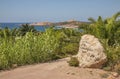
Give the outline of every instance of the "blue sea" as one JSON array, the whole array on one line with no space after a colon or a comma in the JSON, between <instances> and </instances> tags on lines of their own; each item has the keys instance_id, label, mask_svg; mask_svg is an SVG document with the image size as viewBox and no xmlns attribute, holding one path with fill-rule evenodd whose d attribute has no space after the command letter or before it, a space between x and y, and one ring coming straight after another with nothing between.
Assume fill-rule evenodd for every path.
<instances>
[{"instance_id":1,"label":"blue sea","mask_svg":"<svg viewBox=\"0 0 120 79\"><path fill-rule=\"evenodd\" d=\"M20 28L22 24L26 24L26 23L0 23L0 28L4 28L7 27L11 29L18 28ZM45 29L49 28L49 26L34 26L34 28L38 31L45 31ZM27 25L28 24L30 23L27 23Z\"/></svg>"}]
</instances>

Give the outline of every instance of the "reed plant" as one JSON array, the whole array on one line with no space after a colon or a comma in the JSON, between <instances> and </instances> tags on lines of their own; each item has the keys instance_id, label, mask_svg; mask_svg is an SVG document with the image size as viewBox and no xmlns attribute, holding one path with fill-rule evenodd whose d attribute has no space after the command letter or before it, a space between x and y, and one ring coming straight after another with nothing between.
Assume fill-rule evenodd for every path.
<instances>
[{"instance_id":1,"label":"reed plant","mask_svg":"<svg viewBox=\"0 0 120 79\"><path fill-rule=\"evenodd\" d=\"M3 29L1 35L2 33L2 37L0 37L0 69L9 69L13 67L15 65L19 66L28 64L32 64L37 63L49 61L57 59L63 57L61 53L62 53L60 49L63 49L64 45L63 42L69 44L68 42L64 41L67 37L69 39L68 35L62 30L55 30L54 28L50 28L46 30L43 34L37 35L31 31L32 32L26 32L26 34L21 36L17 36L11 35L11 31L8 29ZM69 49L65 49L63 50L67 50ZM72 48L71 51L72 53ZM73 50L75 50L74 48Z\"/></svg>"}]
</instances>

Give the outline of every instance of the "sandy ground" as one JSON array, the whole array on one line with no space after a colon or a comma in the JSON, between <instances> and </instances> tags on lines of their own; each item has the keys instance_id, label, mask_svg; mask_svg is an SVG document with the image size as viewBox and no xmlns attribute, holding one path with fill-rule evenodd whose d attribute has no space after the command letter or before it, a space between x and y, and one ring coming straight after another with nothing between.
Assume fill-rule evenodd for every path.
<instances>
[{"instance_id":1,"label":"sandy ground","mask_svg":"<svg viewBox=\"0 0 120 79\"><path fill-rule=\"evenodd\" d=\"M108 72L98 69L81 68L77 67L72 67L68 66L68 62L67 64L68 59L66 58L67 59L62 59L55 61L47 63L43 63L35 65L31 65L27 66L19 67L12 70L4 71L0 72L0 79L120 79L120 77L116 77L116 78L112 76L112 73L111 75L112 72Z\"/></svg>"}]
</instances>

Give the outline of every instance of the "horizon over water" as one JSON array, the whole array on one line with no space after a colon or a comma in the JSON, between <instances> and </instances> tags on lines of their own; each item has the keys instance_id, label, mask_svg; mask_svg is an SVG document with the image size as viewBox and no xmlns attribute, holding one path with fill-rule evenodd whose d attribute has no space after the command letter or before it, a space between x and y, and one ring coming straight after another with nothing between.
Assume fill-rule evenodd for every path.
<instances>
[{"instance_id":1,"label":"horizon over water","mask_svg":"<svg viewBox=\"0 0 120 79\"><path fill-rule=\"evenodd\" d=\"M8 23L2 22L4 23L0 23L0 29L3 28L8 27L9 29L20 28L22 24L31 24L29 23ZM38 31L45 31L45 29L49 28L46 26L34 26L34 28Z\"/></svg>"}]
</instances>

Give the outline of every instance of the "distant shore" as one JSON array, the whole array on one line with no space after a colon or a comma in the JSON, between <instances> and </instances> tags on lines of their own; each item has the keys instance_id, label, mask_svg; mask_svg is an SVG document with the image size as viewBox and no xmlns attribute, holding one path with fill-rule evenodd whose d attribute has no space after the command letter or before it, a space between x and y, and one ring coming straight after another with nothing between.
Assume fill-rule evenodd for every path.
<instances>
[{"instance_id":1,"label":"distant shore","mask_svg":"<svg viewBox=\"0 0 120 79\"><path fill-rule=\"evenodd\" d=\"M29 25L38 26L49 26L53 24L54 23L48 22L35 22L37 23L32 23Z\"/></svg>"},{"instance_id":2,"label":"distant shore","mask_svg":"<svg viewBox=\"0 0 120 79\"><path fill-rule=\"evenodd\" d=\"M81 24L85 23L89 23L90 22L85 22L72 20L68 20L70 21L58 22L53 23L51 22L38 22L32 23L29 25L38 26L58 26L66 28L78 28Z\"/></svg>"}]
</instances>

